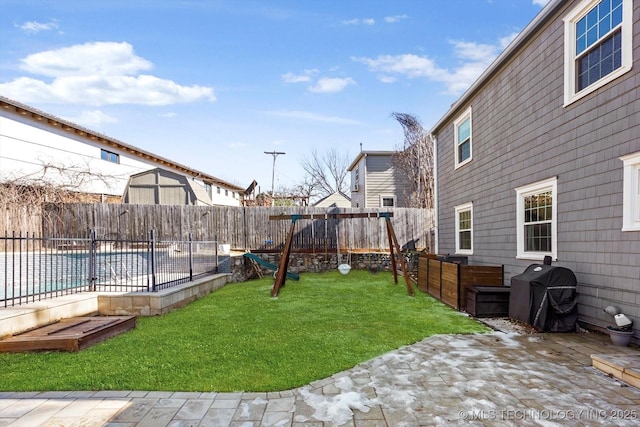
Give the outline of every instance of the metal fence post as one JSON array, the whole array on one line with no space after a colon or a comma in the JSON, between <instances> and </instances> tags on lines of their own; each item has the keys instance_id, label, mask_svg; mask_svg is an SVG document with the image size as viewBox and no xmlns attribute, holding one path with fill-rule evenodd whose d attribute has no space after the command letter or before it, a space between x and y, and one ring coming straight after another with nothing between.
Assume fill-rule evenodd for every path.
<instances>
[{"instance_id":1,"label":"metal fence post","mask_svg":"<svg viewBox=\"0 0 640 427\"><path fill-rule=\"evenodd\" d=\"M188 233L188 248L189 272L189 281L193 281L193 250L192 237L192 233Z\"/></svg>"},{"instance_id":2,"label":"metal fence post","mask_svg":"<svg viewBox=\"0 0 640 427\"><path fill-rule=\"evenodd\" d=\"M156 285L156 244L154 231L153 229L149 231L150 248L151 252L150 256L151 272L152 288L152 292L157 292Z\"/></svg>"},{"instance_id":3,"label":"metal fence post","mask_svg":"<svg viewBox=\"0 0 640 427\"><path fill-rule=\"evenodd\" d=\"M90 234L89 257L89 276L88 281L91 287L91 291L96 291L96 284L97 276L96 272L97 258L97 246L96 229L90 229Z\"/></svg>"},{"instance_id":4,"label":"metal fence post","mask_svg":"<svg viewBox=\"0 0 640 427\"><path fill-rule=\"evenodd\" d=\"M214 243L215 263L215 269L216 273L219 273L219 268L218 249L218 237L216 234L214 237Z\"/></svg>"}]
</instances>

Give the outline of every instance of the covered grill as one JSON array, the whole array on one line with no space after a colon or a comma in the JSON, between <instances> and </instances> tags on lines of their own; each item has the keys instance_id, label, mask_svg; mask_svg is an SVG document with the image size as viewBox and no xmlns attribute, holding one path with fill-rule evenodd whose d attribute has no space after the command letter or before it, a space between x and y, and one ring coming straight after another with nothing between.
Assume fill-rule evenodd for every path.
<instances>
[{"instance_id":1,"label":"covered grill","mask_svg":"<svg viewBox=\"0 0 640 427\"><path fill-rule=\"evenodd\" d=\"M511 289L509 301L509 317L534 326L537 330L547 332L574 332L577 319L577 296L576 289L577 281L573 272L568 268L539 264L531 264L522 274L511 277Z\"/></svg>"}]
</instances>

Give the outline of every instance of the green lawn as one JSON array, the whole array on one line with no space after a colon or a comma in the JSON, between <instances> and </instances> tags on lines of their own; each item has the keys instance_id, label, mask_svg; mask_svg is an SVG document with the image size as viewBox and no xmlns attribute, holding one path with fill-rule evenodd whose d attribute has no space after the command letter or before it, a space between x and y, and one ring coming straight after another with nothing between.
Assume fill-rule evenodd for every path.
<instances>
[{"instance_id":1,"label":"green lawn","mask_svg":"<svg viewBox=\"0 0 640 427\"><path fill-rule=\"evenodd\" d=\"M485 326L449 308L420 291L409 298L402 277L396 286L390 273L371 274L367 271L352 271L347 277L335 272L320 274L302 274L300 282L288 281L275 299L268 296L274 279L270 278L229 285L185 307L160 317L139 318L136 329L77 353L0 354L0 391L60 390L159 390L182 391L272 391L288 389L328 376L386 352L435 334L474 333L489 331Z\"/></svg>"}]
</instances>

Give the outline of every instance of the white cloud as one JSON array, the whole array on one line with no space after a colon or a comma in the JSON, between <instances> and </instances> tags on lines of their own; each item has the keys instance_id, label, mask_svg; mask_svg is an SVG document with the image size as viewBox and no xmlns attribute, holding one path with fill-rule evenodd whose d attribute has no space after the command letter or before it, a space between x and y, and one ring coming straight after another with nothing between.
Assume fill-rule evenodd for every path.
<instances>
[{"instance_id":1,"label":"white cloud","mask_svg":"<svg viewBox=\"0 0 640 427\"><path fill-rule=\"evenodd\" d=\"M388 16L384 18L384 21L388 23L395 23L408 18L409 17L405 14L402 15Z\"/></svg>"},{"instance_id":2,"label":"white cloud","mask_svg":"<svg viewBox=\"0 0 640 427\"><path fill-rule=\"evenodd\" d=\"M172 119L178 116L178 114L174 112L169 112L165 113L159 114L159 117Z\"/></svg>"},{"instance_id":3,"label":"white cloud","mask_svg":"<svg viewBox=\"0 0 640 427\"><path fill-rule=\"evenodd\" d=\"M37 33L42 31L46 31L55 30L59 28L57 22L54 20L46 23L42 23L34 21L28 21L18 25L16 24L15 26L20 29L26 32L31 33Z\"/></svg>"},{"instance_id":4,"label":"white cloud","mask_svg":"<svg viewBox=\"0 0 640 427\"><path fill-rule=\"evenodd\" d=\"M291 72L286 73L281 76L282 80L286 83L297 83L310 82L315 75L318 74L318 70L314 69L307 69L301 74L295 74Z\"/></svg>"},{"instance_id":5,"label":"white cloud","mask_svg":"<svg viewBox=\"0 0 640 427\"><path fill-rule=\"evenodd\" d=\"M346 20L342 21L342 24L347 25L374 25L376 21L372 18L353 18L355 19Z\"/></svg>"},{"instance_id":6,"label":"white cloud","mask_svg":"<svg viewBox=\"0 0 640 427\"><path fill-rule=\"evenodd\" d=\"M116 118L105 113L99 110L93 110L91 111L83 111L79 116L75 117L65 117L65 119L71 122L79 124L83 126L90 127L98 125L105 123L113 123L118 122Z\"/></svg>"},{"instance_id":7,"label":"white cloud","mask_svg":"<svg viewBox=\"0 0 640 427\"><path fill-rule=\"evenodd\" d=\"M93 42L29 55L21 60L21 69L29 73L52 78L50 82L30 77L20 77L10 82L0 84L0 90L5 96L25 102L72 103L86 105L120 104L125 103L147 105L166 105L203 99L215 101L215 95L212 88L195 85L191 86L182 86L173 81L160 78L139 72L150 70L154 66L151 62L136 55L130 43L102 42Z\"/></svg>"},{"instance_id":8,"label":"white cloud","mask_svg":"<svg viewBox=\"0 0 640 427\"><path fill-rule=\"evenodd\" d=\"M297 119L308 121L316 122L329 123L353 125L358 125L362 123L354 120L333 116L320 115L318 114L304 111L290 110L284 110L282 111L268 111L264 113L266 114L277 117Z\"/></svg>"},{"instance_id":9,"label":"white cloud","mask_svg":"<svg viewBox=\"0 0 640 427\"><path fill-rule=\"evenodd\" d=\"M22 59L20 68L32 74L38 74L50 77L112 75L131 75L144 70L149 70L153 67L152 63L134 54L133 48L129 43L101 42L95 42L31 54Z\"/></svg>"},{"instance_id":10,"label":"white cloud","mask_svg":"<svg viewBox=\"0 0 640 427\"><path fill-rule=\"evenodd\" d=\"M353 57L352 60L365 64L369 70L378 74L378 79L385 83L392 83L399 75L408 78L425 78L437 82L445 83L446 92L452 95L459 95L473 83L501 52L504 47L516 37L517 32L501 39L496 45L460 41L451 41L455 56L459 61L458 65L451 69L441 67L432 59L427 56L422 56L413 54L393 55L382 55L375 58Z\"/></svg>"},{"instance_id":11,"label":"white cloud","mask_svg":"<svg viewBox=\"0 0 640 427\"><path fill-rule=\"evenodd\" d=\"M536 5L543 7L547 5L548 4L550 0L532 0L532 2L535 6Z\"/></svg>"},{"instance_id":12,"label":"white cloud","mask_svg":"<svg viewBox=\"0 0 640 427\"><path fill-rule=\"evenodd\" d=\"M339 92L343 90L348 86L356 84L355 80L349 77L345 78L331 78L325 77L320 79L312 86L308 88L310 92L319 93L332 93Z\"/></svg>"}]
</instances>

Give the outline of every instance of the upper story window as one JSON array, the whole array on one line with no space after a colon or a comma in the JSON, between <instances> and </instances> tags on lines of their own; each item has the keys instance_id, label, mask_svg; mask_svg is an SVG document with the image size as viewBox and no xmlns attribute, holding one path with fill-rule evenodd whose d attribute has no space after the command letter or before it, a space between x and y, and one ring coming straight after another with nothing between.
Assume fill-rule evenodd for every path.
<instances>
[{"instance_id":1,"label":"upper story window","mask_svg":"<svg viewBox=\"0 0 640 427\"><path fill-rule=\"evenodd\" d=\"M517 195L517 258L538 260L542 260L545 256L550 255L555 260L557 256L557 179L554 178L516 189Z\"/></svg>"},{"instance_id":2,"label":"upper story window","mask_svg":"<svg viewBox=\"0 0 640 427\"><path fill-rule=\"evenodd\" d=\"M623 175L623 224L622 231L640 231L640 152L620 158L622 159L624 168Z\"/></svg>"},{"instance_id":3,"label":"upper story window","mask_svg":"<svg viewBox=\"0 0 640 427\"><path fill-rule=\"evenodd\" d=\"M210 198L212 197L212 188L211 184L207 183L204 183L204 186L206 191Z\"/></svg>"},{"instance_id":4,"label":"upper story window","mask_svg":"<svg viewBox=\"0 0 640 427\"><path fill-rule=\"evenodd\" d=\"M218 185L218 187L216 187L216 190L217 194L221 194L221 189Z\"/></svg>"},{"instance_id":5,"label":"upper story window","mask_svg":"<svg viewBox=\"0 0 640 427\"><path fill-rule=\"evenodd\" d=\"M102 149L101 150L101 159L104 160L114 163L119 163L119 154L115 153Z\"/></svg>"},{"instance_id":6,"label":"upper story window","mask_svg":"<svg viewBox=\"0 0 640 427\"><path fill-rule=\"evenodd\" d=\"M467 111L454 122L455 155L455 169L471 161L472 157L472 128L471 107Z\"/></svg>"},{"instance_id":7,"label":"upper story window","mask_svg":"<svg viewBox=\"0 0 640 427\"><path fill-rule=\"evenodd\" d=\"M473 254L473 237L472 218L473 206L471 202L463 205L457 206L455 207L456 229L455 227L456 235L455 241L456 243L456 253L461 254Z\"/></svg>"},{"instance_id":8,"label":"upper story window","mask_svg":"<svg viewBox=\"0 0 640 427\"><path fill-rule=\"evenodd\" d=\"M632 62L632 0L583 0L565 19L565 106L595 90L630 70Z\"/></svg>"}]
</instances>

